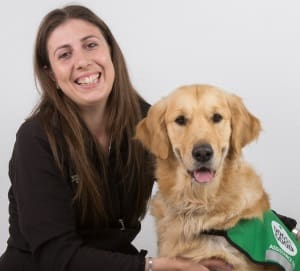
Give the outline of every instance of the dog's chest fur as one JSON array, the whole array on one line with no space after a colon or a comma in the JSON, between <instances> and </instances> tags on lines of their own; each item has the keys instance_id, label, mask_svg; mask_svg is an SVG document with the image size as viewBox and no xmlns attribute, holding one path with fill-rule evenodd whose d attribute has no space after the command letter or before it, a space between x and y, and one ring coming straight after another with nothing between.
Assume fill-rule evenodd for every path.
<instances>
[{"instance_id":1,"label":"dog's chest fur","mask_svg":"<svg viewBox=\"0 0 300 271\"><path fill-rule=\"evenodd\" d=\"M236 249L229 244L223 236L207 235L202 231L217 230L225 230L233 226L242 218L260 217L263 211L269 209L269 205L268 198L262 187L260 180L253 169L242 161L233 165L228 162L225 166L219 180L219 185L208 190L207 187L195 183L178 167L174 171L174 166L170 161L160 161L157 166L156 171L158 182L159 190L153 199L151 211L155 218L158 237L158 245L159 255L168 257L183 256L198 261L206 258L215 257L223 259L234 265L239 271L258 270L263 270L261 266L257 269L257 265L253 264L242 254ZM160 174L173 167L173 171L166 175ZM273 268L264 270L277 270ZM239 183L232 183L236 182L237 178Z\"/></svg>"}]
</instances>

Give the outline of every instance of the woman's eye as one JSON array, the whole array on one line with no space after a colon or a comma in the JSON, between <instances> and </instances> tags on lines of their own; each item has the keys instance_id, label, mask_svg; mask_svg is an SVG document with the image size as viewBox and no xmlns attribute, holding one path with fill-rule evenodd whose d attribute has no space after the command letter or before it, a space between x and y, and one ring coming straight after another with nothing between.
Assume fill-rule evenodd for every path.
<instances>
[{"instance_id":1,"label":"woman's eye","mask_svg":"<svg viewBox=\"0 0 300 271\"><path fill-rule=\"evenodd\" d=\"M66 59L70 57L71 56L71 52L66 52L59 54L58 58L61 59Z\"/></svg>"},{"instance_id":2,"label":"woman's eye","mask_svg":"<svg viewBox=\"0 0 300 271\"><path fill-rule=\"evenodd\" d=\"M187 122L187 120L185 116L182 115L178 116L175 120L175 122L179 125L184 126Z\"/></svg>"},{"instance_id":3,"label":"woman's eye","mask_svg":"<svg viewBox=\"0 0 300 271\"><path fill-rule=\"evenodd\" d=\"M223 118L221 114L217 113L215 113L214 115L213 113L212 120L214 123L219 123Z\"/></svg>"},{"instance_id":4,"label":"woman's eye","mask_svg":"<svg viewBox=\"0 0 300 271\"><path fill-rule=\"evenodd\" d=\"M93 48L97 46L98 44L94 42L90 42L92 43L88 43L87 47L89 48Z\"/></svg>"}]
</instances>

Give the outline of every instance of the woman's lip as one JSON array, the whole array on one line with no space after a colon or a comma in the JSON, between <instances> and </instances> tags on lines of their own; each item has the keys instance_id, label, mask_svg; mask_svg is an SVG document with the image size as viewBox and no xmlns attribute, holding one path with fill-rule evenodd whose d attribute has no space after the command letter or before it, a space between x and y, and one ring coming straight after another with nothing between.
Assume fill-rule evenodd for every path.
<instances>
[{"instance_id":1,"label":"woman's lip","mask_svg":"<svg viewBox=\"0 0 300 271\"><path fill-rule=\"evenodd\" d=\"M101 72L95 72L97 73L93 73L85 74L81 76L74 80L74 82L80 85L88 84L92 84L92 82L90 83L88 82L90 77L94 76L95 77L91 80L95 80L97 81L99 80L101 76Z\"/></svg>"},{"instance_id":2,"label":"woman's lip","mask_svg":"<svg viewBox=\"0 0 300 271\"><path fill-rule=\"evenodd\" d=\"M99 86L97 85L101 84L100 79L101 81L101 75L97 80L90 83L85 83L87 84L81 83L82 84L75 82L75 83L80 89L84 90L93 89L97 87Z\"/></svg>"}]
</instances>

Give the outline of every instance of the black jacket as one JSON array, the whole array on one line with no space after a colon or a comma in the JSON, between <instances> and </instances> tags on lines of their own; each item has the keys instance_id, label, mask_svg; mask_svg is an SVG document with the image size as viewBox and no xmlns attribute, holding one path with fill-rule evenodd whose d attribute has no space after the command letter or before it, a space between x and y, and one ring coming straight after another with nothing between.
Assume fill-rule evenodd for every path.
<instances>
[{"instance_id":1,"label":"black jacket","mask_svg":"<svg viewBox=\"0 0 300 271\"><path fill-rule=\"evenodd\" d=\"M124 218L125 230L117 220L112 220L109 228L97 228L87 225L79 225L78 213L72 201L74 194L74 182L69 174L65 178L55 164L47 137L38 118L32 118L21 126L17 134L15 145L9 167L9 174L11 181L11 187L9 191L9 211L10 235L7 249L0 259L0 271L12 270L33 271L42 270L48 271L53 270L92 271L107 270L140 271L144 270L145 260L144 255L130 244L140 230L140 222L136 221L135 225L127 226ZM117 219L122 212L122 219L129 212L131 194L123 195L120 203L119 194L121 183L114 179L113 170L109 180L111 192Z\"/></svg>"}]
</instances>

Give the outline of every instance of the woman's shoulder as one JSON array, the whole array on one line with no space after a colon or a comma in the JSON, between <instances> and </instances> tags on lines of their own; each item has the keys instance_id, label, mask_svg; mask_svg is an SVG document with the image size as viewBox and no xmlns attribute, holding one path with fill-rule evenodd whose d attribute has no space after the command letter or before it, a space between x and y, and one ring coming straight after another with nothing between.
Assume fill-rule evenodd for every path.
<instances>
[{"instance_id":1,"label":"woman's shoulder","mask_svg":"<svg viewBox=\"0 0 300 271\"><path fill-rule=\"evenodd\" d=\"M32 116L24 121L20 126L18 130L16 135L17 139L28 140L36 138L45 139L46 141L46 134L44 131L42 123L38 116Z\"/></svg>"}]
</instances>

